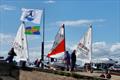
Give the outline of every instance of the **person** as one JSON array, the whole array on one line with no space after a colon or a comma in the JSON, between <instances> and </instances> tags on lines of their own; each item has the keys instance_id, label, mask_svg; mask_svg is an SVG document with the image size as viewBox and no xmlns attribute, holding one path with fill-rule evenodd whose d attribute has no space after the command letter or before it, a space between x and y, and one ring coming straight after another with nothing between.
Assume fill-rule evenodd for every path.
<instances>
[{"instance_id":1,"label":"person","mask_svg":"<svg viewBox=\"0 0 120 80\"><path fill-rule=\"evenodd\" d=\"M102 72L100 76L101 78L105 78L104 72Z\"/></svg>"},{"instance_id":2,"label":"person","mask_svg":"<svg viewBox=\"0 0 120 80\"><path fill-rule=\"evenodd\" d=\"M111 77L110 71L105 71L105 74L103 71L100 76L102 78L106 78L104 79L110 80L112 76Z\"/></svg>"},{"instance_id":3,"label":"person","mask_svg":"<svg viewBox=\"0 0 120 80\"><path fill-rule=\"evenodd\" d=\"M56 70L55 65L54 67L55 60L54 62L55 58L51 58L51 62L49 64L51 70Z\"/></svg>"},{"instance_id":4,"label":"person","mask_svg":"<svg viewBox=\"0 0 120 80\"><path fill-rule=\"evenodd\" d=\"M42 64L42 60L41 59L37 61L36 67L39 67L40 65L41 62Z\"/></svg>"},{"instance_id":5,"label":"person","mask_svg":"<svg viewBox=\"0 0 120 80\"><path fill-rule=\"evenodd\" d=\"M74 50L71 55L71 71L75 71L74 70L76 63L76 50Z\"/></svg>"},{"instance_id":6,"label":"person","mask_svg":"<svg viewBox=\"0 0 120 80\"><path fill-rule=\"evenodd\" d=\"M70 65L70 55L68 51L66 51L65 56L64 58L67 71L69 71Z\"/></svg>"},{"instance_id":7,"label":"person","mask_svg":"<svg viewBox=\"0 0 120 80\"><path fill-rule=\"evenodd\" d=\"M34 65L36 65L38 61L38 60L37 58L34 62Z\"/></svg>"},{"instance_id":8,"label":"person","mask_svg":"<svg viewBox=\"0 0 120 80\"><path fill-rule=\"evenodd\" d=\"M91 63L86 64L88 65L87 68L87 72L90 72L88 71L92 72L92 70Z\"/></svg>"},{"instance_id":9,"label":"person","mask_svg":"<svg viewBox=\"0 0 120 80\"><path fill-rule=\"evenodd\" d=\"M111 79L111 76L110 71L106 71L105 74L105 78L109 80Z\"/></svg>"},{"instance_id":10,"label":"person","mask_svg":"<svg viewBox=\"0 0 120 80\"><path fill-rule=\"evenodd\" d=\"M108 70L108 69L107 65L104 65L103 69L104 69L107 74Z\"/></svg>"},{"instance_id":11,"label":"person","mask_svg":"<svg viewBox=\"0 0 120 80\"><path fill-rule=\"evenodd\" d=\"M51 58L51 62L54 62L54 58Z\"/></svg>"},{"instance_id":12,"label":"person","mask_svg":"<svg viewBox=\"0 0 120 80\"><path fill-rule=\"evenodd\" d=\"M8 57L4 60L7 61L10 63L14 62L13 61L14 56L16 56L16 53L14 52L14 48L10 48L12 49L8 52Z\"/></svg>"}]
</instances>

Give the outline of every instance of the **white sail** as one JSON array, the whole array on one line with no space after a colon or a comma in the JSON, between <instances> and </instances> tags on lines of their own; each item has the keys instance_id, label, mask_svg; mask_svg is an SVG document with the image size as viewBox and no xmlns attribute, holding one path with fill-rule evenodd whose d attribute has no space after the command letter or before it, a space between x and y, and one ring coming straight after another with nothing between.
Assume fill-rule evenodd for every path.
<instances>
[{"instance_id":1,"label":"white sail","mask_svg":"<svg viewBox=\"0 0 120 80\"><path fill-rule=\"evenodd\" d=\"M19 28L17 34L13 43L13 47L15 52L17 56L17 61L24 60L22 61L27 61L28 59L28 55L27 42L26 38L25 31L24 23L22 23Z\"/></svg>"},{"instance_id":2,"label":"white sail","mask_svg":"<svg viewBox=\"0 0 120 80\"><path fill-rule=\"evenodd\" d=\"M77 51L76 56L77 54L77 59L81 60L82 62L89 63L91 62L91 58L92 48L92 27L90 24L90 27L83 37L82 38L79 43L77 47L76 53Z\"/></svg>"}]
</instances>

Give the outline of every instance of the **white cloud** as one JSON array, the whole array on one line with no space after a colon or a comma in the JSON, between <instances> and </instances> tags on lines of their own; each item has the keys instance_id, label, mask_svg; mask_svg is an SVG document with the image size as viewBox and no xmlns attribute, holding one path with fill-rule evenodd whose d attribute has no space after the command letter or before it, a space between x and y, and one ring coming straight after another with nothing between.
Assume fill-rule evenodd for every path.
<instances>
[{"instance_id":1,"label":"white cloud","mask_svg":"<svg viewBox=\"0 0 120 80\"><path fill-rule=\"evenodd\" d=\"M37 40L40 39L40 36L36 35L27 35L27 39L31 41L33 40Z\"/></svg>"},{"instance_id":2,"label":"white cloud","mask_svg":"<svg viewBox=\"0 0 120 80\"><path fill-rule=\"evenodd\" d=\"M54 41L55 40L51 40L49 41L45 41L45 43L53 43Z\"/></svg>"},{"instance_id":3,"label":"white cloud","mask_svg":"<svg viewBox=\"0 0 120 80\"><path fill-rule=\"evenodd\" d=\"M45 54L47 55L50 50L52 49L53 43L55 41L49 41L45 42Z\"/></svg>"},{"instance_id":4,"label":"white cloud","mask_svg":"<svg viewBox=\"0 0 120 80\"><path fill-rule=\"evenodd\" d=\"M104 57L106 57L106 55L109 55L110 51L109 50L110 48L108 44L105 43L107 42L96 42L94 43L93 44L93 53L92 53L94 57L101 57L99 56Z\"/></svg>"},{"instance_id":5,"label":"white cloud","mask_svg":"<svg viewBox=\"0 0 120 80\"><path fill-rule=\"evenodd\" d=\"M49 1L44 1L44 3L51 4L57 2L53 0L47 0Z\"/></svg>"},{"instance_id":6,"label":"white cloud","mask_svg":"<svg viewBox=\"0 0 120 80\"><path fill-rule=\"evenodd\" d=\"M46 44L45 47L47 49L53 48L52 47L53 44L51 42L50 44Z\"/></svg>"},{"instance_id":7,"label":"white cloud","mask_svg":"<svg viewBox=\"0 0 120 80\"><path fill-rule=\"evenodd\" d=\"M4 56L6 58L8 54L9 48L10 45L11 47L14 37L12 35L8 34L0 33L0 56Z\"/></svg>"},{"instance_id":8,"label":"white cloud","mask_svg":"<svg viewBox=\"0 0 120 80\"><path fill-rule=\"evenodd\" d=\"M76 49L77 47L77 45L73 45L69 48L72 50Z\"/></svg>"},{"instance_id":9,"label":"white cloud","mask_svg":"<svg viewBox=\"0 0 120 80\"><path fill-rule=\"evenodd\" d=\"M15 6L11 6L4 4L5 5L0 5L0 10L7 10L8 11L15 10L17 8Z\"/></svg>"},{"instance_id":10,"label":"white cloud","mask_svg":"<svg viewBox=\"0 0 120 80\"><path fill-rule=\"evenodd\" d=\"M0 33L0 42L1 44L0 45L11 44L14 38L13 36L8 34Z\"/></svg>"},{"instance_id":11,"label":"white cloud","mask_svg":"<svg viewBox=\"0 0 120 80\"><path fill-rule=\"evenodd\" d=\"M120 43L117 43L109 44L105 42L97 42L93 43L93 54L92 54L94 58L103 58L101 57L114 58L115 59L120 57L119 52L120 54Z\"/></svg>"},{"instance_id":12,"label":"white cloud","mask_svg":"<svg viewBox=\"0 0 120 80\"><path fill-rule=\"evenodd\" d=\"M8 51L0 51L0 56L3 56L4 58L5 59L8 55Z\"/></svg>"},{"instance_id":13,"label":"white cloud","mask_svg":"<svg viewBox=\"0 0 120 80\"><path fill-rule=\"evenodd\" d=\"M41 54L40 51L31 51L29 54L29 60L31 61L35 61L38 57L40 59L41 58Z\"/></svg>"},{"instance_id":14,"label":"white cloud","mask_svg":"<svg viewBox=\"0 0 120 80\"><path fill-rule=\"evenodd\" d=\"M95 19L91 20L85 19L81 19L79 20L72 20L74 21L70 20L60 21L58 21L55 23L59 25L61 24L64 24L68 26L75 26L80 25L78 26L82 25L86 25L99 22L104 22L106 20L102 19Z\"/></svg>"},{"instance_id":15,"label":"white cloud","mask_svg":"<svg viewBox=\"0 0 120 80\"><path fill-rule=\"evenodd\" d=\"M93 59L106 58L111 58L117 60L119 60L120 56L120 46L119 48L120 44L120 43L117 43L109 44L103 41L99 42L94 42L93 45L93 50L92 57ZM34 47L31 47L29 50L30 60L32 61L36 59L36 58L40 58L41 56L41 47L40 46L36 47L38 46ZM53 44L51 43L54 41L47 41L45 44L45 55L47 55L50 50L51 49ZM71 54L74 48L75 49L77 45L75 44L76 45L73 44L69 45L68 43L67 48L67 49ZM4 51L1 51L0 53L3 53L0 55L5 56L7 55L7 53L6 51L8 50Z\"/></svg>"},{"instance_id":16,"label":"white cloud","mask_svg":"<svg viewBox=\"0 0 120 80\"><path fill-rule=\"evenodd\" d=\"M39 47L35 47L29 48L29 53L30 61L33 61L38 58L40 59L41 57L41 46L37 46ZM46 56L52 47L53 43L52 45L51 41L47 41L47 43L45 43L44 48L44 55ZM46 58L45 56L44 58Z\"/></svg>"},{"instance_id":17,"label":"white cloud","mask_svg":"<svg viewBox=\"0 0 120 80\"><path fill-rule=\"evenodd\" d=\"M120 51L120 43L115 43L117 44L112 45L110 49L111 52L115 52Z\"/></svg>"}]
</instances>

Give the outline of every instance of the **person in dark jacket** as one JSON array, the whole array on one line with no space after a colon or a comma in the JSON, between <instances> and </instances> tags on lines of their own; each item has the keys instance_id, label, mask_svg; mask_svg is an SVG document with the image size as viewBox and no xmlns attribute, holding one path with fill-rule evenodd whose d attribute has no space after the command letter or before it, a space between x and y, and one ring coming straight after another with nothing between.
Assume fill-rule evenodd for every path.
<instances>
[{"instance_id":1,"label":"person in dark jacket","mask_svg":"<svg viewBox=\"0 0 120 80\"><path fill-rule=\"evenodd\" d=\"M8 52L8 56L5 61L8 61L9 63L13 62L14 55L15 57L16 55L15 51L14 53L14 48L10 48L12 49Z\"/></svg>"},{"instance_id":2,"label":"person in dark jacket","mask_svg":"<svg viewBox=\"0 0 120 80\"><path fill-rule=\"evenodd\" d=\"M76 63L76 50L74 50L71 55L71 71L75 71L74 70Z\"/></svg>"},{"instance_id":3,"label":"person in dark jacket","mask_svg":"<svg viewBox=\"0 0 120 80\"><path fill-rule=\"evenodd\" d=\"M37 65L38 61L38 60L37 58L34 62L34 65Z\"/></svg>"},{"instance_id":4,"label":"person in dark jacket","mask_svg":"<svg viewBox=\"0 0 120 80\"><path fill-rule=\"evenodd\" d=\"M70 65L70 55L68 51L66 51L64 59L67 71L69 71Z\"/></svg>"}]
</instances>

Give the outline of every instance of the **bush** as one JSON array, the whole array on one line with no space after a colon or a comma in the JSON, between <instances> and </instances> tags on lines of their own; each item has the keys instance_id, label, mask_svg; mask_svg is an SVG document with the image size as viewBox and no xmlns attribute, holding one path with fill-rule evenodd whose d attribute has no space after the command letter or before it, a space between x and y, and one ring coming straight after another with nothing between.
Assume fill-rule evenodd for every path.
<instances>
[{"instance_id":1,"label":"bush","mask_svg":"<svg viewBox=\"0 0 120 80\"><path fill-rule=\"evenodd\" d=\"M63 75L68 77L72 75L69 73L63 73L65 74Z\"/></svg>"},{"instance_id":2,"label":"bush","mask_svg":"<svg viewBox=\"0 0 120 80\"><path fill-rule=\"evenodd\" d=\"M53 71L54 74L58 74L58 71Z\"/></svg>"},{"instance_id":3,"label":"bush","mask_svg":"<svg viewBox=\"0 0 120 80\"><path fill-rule=\"evenodd\" d=\"M59 75L64 75L64 72L60 72L62 71L58 72Z\"/></svg>"},{"instance_id":4,"label":"bush","mask_svg":"<svg viewBox=\"0 0 120 80\"><path fill-rule=\"evenodd\" d=\"M80 75L75 73L72 73L71 76L75 78L82 78L84 77Z\"/></svg>"}]
</instances>

